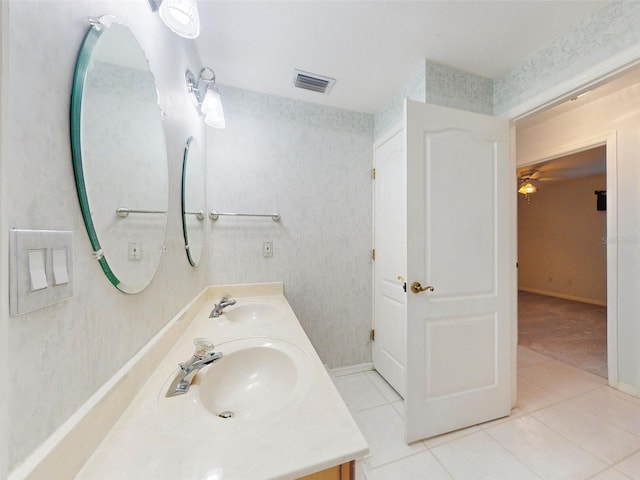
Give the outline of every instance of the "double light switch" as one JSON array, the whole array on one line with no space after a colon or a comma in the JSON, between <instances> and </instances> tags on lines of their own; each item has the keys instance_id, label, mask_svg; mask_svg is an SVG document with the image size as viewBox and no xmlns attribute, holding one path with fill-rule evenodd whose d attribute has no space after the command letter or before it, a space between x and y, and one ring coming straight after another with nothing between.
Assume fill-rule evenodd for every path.
<instances>
[{"instance_id":1,"label":"double light switch","mask_svg":"<svg viewBox=\"0 0 640 480\"><path fill-rule=\"evenodd\" d=\"M72 297L72 232L67 231L11 229L10 235L10 315L19 315Z\"/></svg>"}]
</instances>

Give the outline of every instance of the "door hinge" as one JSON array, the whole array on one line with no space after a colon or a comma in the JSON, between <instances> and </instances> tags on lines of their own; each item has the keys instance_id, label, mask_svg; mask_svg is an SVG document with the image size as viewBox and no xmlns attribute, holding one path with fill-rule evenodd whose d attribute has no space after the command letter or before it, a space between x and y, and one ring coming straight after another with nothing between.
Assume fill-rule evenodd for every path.
<instances>
[{"instance_id":1,"label":"door hinge","mask_svg":"<svg viewBox=\"0 0 640 480\"><path fill-rule=\"evenodd\" d=\"M371 253L371 257L373 261L374 260L376 259L376 253L375 249L372 249Z\"/></svg>"},{"instance_id":2,"label":"door hinge","mask_svg":"<svg viewBox=\"0 0 640 480\"><path fill-rule=\"evenodd\" d=\"M373 180L377 179L376 178L376 170L377 169L373 168L371 174Z\"/></svg>"},{"instance_id":3,"label":"door hinge","mask_svg":"<svg viewBox=\"0 0 640 480\"><path fill-rule=\"evenodd\" d=\"M370 332L370 339L371 341L375 341L375 329L372 329Z\"/></svg>"}]
</instances>

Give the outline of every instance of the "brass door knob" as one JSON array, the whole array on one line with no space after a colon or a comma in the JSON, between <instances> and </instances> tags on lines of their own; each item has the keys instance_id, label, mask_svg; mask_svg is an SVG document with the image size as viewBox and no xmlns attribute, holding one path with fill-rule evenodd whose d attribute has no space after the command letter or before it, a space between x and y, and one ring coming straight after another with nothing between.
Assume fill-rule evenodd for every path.
<instances>
[{"instance_id":1,"label":"brass door knob","mask_svg":"<svg viewBox=\"0 0 640 480\"><path fill-rule=\"evenodd\" d=\"M423 287L421 286L420 282L413 282L411 285L411 291L416 294L427 290L432 292L435 290L433 286L429 286Z\"/></svg>"}]
</instances>

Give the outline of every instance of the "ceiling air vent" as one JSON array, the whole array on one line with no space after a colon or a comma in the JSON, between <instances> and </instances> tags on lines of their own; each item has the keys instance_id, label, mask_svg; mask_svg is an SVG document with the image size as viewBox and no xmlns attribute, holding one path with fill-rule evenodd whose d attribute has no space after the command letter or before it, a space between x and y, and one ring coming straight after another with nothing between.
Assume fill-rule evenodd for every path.
<instances>
[{"instance_id":1,"label":"ceiling air vent","mask_svg":"<svg viewBox=\"0 0 640 480\"><path fill-rule=\"evenodd\" d=\"M316 74L295 69L294 72L294 83L295 87L313 91L321 93L328 94L335 83L335 79Z\"/></svg>"}]
</instances>

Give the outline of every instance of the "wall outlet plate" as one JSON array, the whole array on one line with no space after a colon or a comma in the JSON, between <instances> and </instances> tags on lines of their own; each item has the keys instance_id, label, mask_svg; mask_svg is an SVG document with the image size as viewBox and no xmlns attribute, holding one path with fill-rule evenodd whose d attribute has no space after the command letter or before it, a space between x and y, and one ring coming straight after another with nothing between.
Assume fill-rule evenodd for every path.
<instances>
[{"instance_id":1,"label":"wall outlet plate","mask_svg":"<svg viewBox=\"0 0 640 480\"><path fill-rule=\"evenodd\" d=\"M138 242L129 242L128 245L128 259L132 261L137 261L141 260L142 252L141 248L141 244Z\"/></svg>"},{"instance_id":2,"label":"wall outlet plate","mask_svg":"<svg viewBox=\"0 0 640 480\"><path fill-rule=\"evenodd\" d=\"M263 244L263 256L266 257L272 257L273 255L273 242L271 241L264 241Z\"/></svg>"}]
</instances>

